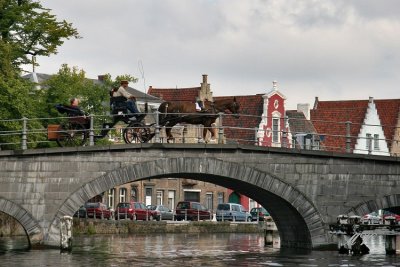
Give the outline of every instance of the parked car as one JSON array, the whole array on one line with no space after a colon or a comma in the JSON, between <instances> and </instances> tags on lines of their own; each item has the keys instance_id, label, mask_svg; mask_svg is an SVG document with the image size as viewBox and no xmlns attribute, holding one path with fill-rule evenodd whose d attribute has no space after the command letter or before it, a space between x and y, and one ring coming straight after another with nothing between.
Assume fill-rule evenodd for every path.
<instances>
[{"instance_id":1,"label":"parked car","mask_svg":"<svg viewBox=\"0 0 400 267\"><path fill-rule=\"evenodd\" d=\"M113 218L113 215L111 210L104 204L100 202L89 202L85 204L85 205L87 216L87 217L94 218L109 219Z\"/></svg>"},{"instance_id":2,"label":"parked car","mask_svg":"<svg viewBox=\"0 0 400 267\"><path fill-rule=\"evenodd\" d=\"M140 202L122 202L117 205L115 212L115 218L116 220L121 219L142 220L153 220L155 216L155 212L156 211L147 209L144 203Z\"/></svg>"},{"instance_id":3,"label":"parked car","mask_svg":"<svg viewBox=\"0 0 400 267\"><path fill-rule=\"evenodd\" d=\"M255 207L250 210L250 213L252 217L252 221L263 221L272 220L272 219L270 215L266 209L262 207Z\"/></svg>"},{"instance_id":4,"label":"parked car","mask_svg":"<svg viewBox=\"0 0 400 267\"><path fill-rule=\"evenodd\" d=\"M162 205L148 205L146 209L151 210L155 212L154 217L154 219L158 221L163 220L173 220L174 215L172 210L169 209L169 208Z\"/></svg>"},{"instance_id":5,"label":"parked car","mask_svg":"<svg viewBox=\"0 0 400 267\"><path fill-rule=\"evenodd\" d=\"M219 221L223 221L227 220L232 221L250 221L253 219L252 218L251 214L247 211L246 211L242 205L234 203L222 203L217 206L216 215L216 220Z\"/></svg>"},{"instance_id":6,"label":"parked car","mask_svg":"<svg viewBox=\"0 0 400 267\"><path fill-rule=\"evenodd\" d=\"M380 224L382 221L382 219L377 212L373 212L362 216L361 221L362 224Z\"/></svg>"},{"instance_id":7,"label":"parked car","mask_svg":"<svg viewBox=\"0 0 400 267\"><path fill-rule=\"evenodd\" d=\"M394 224L399 225L400 223L400 215L392 213L393 212L384 211L383 218L382 222L385 224Z\"/></svg>"},{"instance_id":8,"label":"parked car","mask_svg":"<svg viewBox=\"0 0 400 267\"><path fill-rule=\"evenodd\" d=\"M211 212L206 208L204 206L197 202L187 201L182 201L177 203L176 210L176 219L177 221L184 220L196 221L201 220L211 220L212 218Z\"/></svg>"},{"instance_id":9,"label":"parked car","mask_svg":"<svg viewBox=\"0 0 400 267\"><path fill-rule=\"evenodd\" d=\"M87 215L85 206L83 205L74 213L73 217L82 218L86 218Z\"/></svg>"}]
</instances>

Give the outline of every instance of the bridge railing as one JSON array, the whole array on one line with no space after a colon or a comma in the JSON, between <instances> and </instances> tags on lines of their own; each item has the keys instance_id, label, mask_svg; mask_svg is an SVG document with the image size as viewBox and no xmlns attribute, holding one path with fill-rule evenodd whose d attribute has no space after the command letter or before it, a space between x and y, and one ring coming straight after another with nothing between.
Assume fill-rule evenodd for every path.
<instances>
[{"instance_id":1,"label":"bridge railing","mask_svg":"<svg viewBox=\"0 0 400 267\"><path fill-rule=\"evenodd\" d=\"M280 147L296 149L322 150L349 153L373 154L398 156L400 152L400 130L398 126L388 125L378 125L354 123L347 121L308 120L295 118L280 118L242 114L236 119L230 114L219 113L216 122L210 129L216 132L217 139L216 143L223 144L246 144L250 145ZM32 118L8 119L0 120L0 149L20 149L49 147L56 146L55 142L47 140L47 125L54 123L59 123L68 119L68 117ZM201 141L203 130L208 130L204 126L180 124L176 126L172 133L174 137L173 142L182 143L195 143ZM160 124L159 112L146 114L145 121L150 130L160 135L149 142L167 142L165 132ZM111 134L106 136L104 142L94 142L93 137L89 139L88 145L119 143L121 139L121 130L127 126L118 124L109 130ZM91 137L104 130L104 122L111 120L111 115L105 116L91 116L92 121L90 131ZM197 115L199 114L188 114L179 113L175 115ZM216 115L203 113L206 116ZM392 139L384 137L392 135Z\"/></svg>"}]
</instances>

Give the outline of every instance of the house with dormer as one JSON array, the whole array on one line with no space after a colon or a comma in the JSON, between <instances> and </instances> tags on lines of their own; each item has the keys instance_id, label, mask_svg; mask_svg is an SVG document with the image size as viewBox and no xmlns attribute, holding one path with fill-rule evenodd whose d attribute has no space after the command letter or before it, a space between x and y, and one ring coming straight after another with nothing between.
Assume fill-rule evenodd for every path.
<instances>
[{"instance_id":1,"label":"house with dormer","mask_svg":"<svg viewBox=\"0 0 400 267\"><path fill-rule=\"evenodd\" d=\"M324 137L321 141L325 150L339 152L346 152L349 148L352 153L391 156L398 155L399 151L399 133L398 129L399 125L400 99L394 99L374 100L371 96L368 100L327 101L315 100L314 107L310 112L312 121L318 133ZM346 143L348 148L346 151Z\"/></svg>"}]
</instances>

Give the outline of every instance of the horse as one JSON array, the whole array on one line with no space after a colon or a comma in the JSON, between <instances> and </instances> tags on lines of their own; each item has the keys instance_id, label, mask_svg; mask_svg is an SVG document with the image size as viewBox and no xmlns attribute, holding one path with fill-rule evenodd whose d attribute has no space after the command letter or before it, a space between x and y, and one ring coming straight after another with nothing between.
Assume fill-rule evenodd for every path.
<instances>
[{"instance_id":1,"label":"horse","mask_svg":"<svg viewBox=\"0 0 400 267\"><path fill-rule=\"evenodd\" d=\"M210 142L215 142L216 134L216 129L212 128L213 125L218 117L218 113L228 111L236 118L239 118L238 112L240 107L239 103L236 101L236 97L228 98L215 100L214 102L208 101L204 101L204 109L201 111L196 111L195 103L178 101L173 102L173 101L164 102L159 106L158 110L160 113L160 125L165 126L166 128L167 142L170 142L173 138L171 131L173 126L179 123L200 124L204 126L203 133L203 139L198 142L205 142L207 131L211 132L211 138Z\"/></svg>"}]
</instances>

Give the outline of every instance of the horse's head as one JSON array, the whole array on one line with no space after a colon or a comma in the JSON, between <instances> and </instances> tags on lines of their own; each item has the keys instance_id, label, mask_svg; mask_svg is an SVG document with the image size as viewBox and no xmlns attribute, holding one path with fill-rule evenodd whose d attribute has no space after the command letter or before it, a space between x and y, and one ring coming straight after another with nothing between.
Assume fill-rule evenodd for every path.
<instances>
[{"instance_id":1,"label":"horse's head","mask_svg":"<svg viewBox=\"0 0 400 267\"><path fill-rule=\"evenodd\" d=\"M219 99L215 101L214 100L213 106L214 104L214 109L216 113L221 112L225 112L226 110L230 111L230 112L235 118L239 118L239 114L238 114L240 107L239 103L237 102L236 101L236 97L234 97L232 102L232 99L225 98L223 99Z\"/></svg>"},{"instance_id":2,"label":"horse's head","mask_svg":"<svg viewBox=\"0 0 400 267\"><path fill-rule=\"evenodd\" d=\"M234 97L232 102L231 103L228 107L227 109L233 114L233 117L238 118L239 118L239 113L240 105L237 101L236 103L236 97Z\"/></svg>"}]
</instances>

